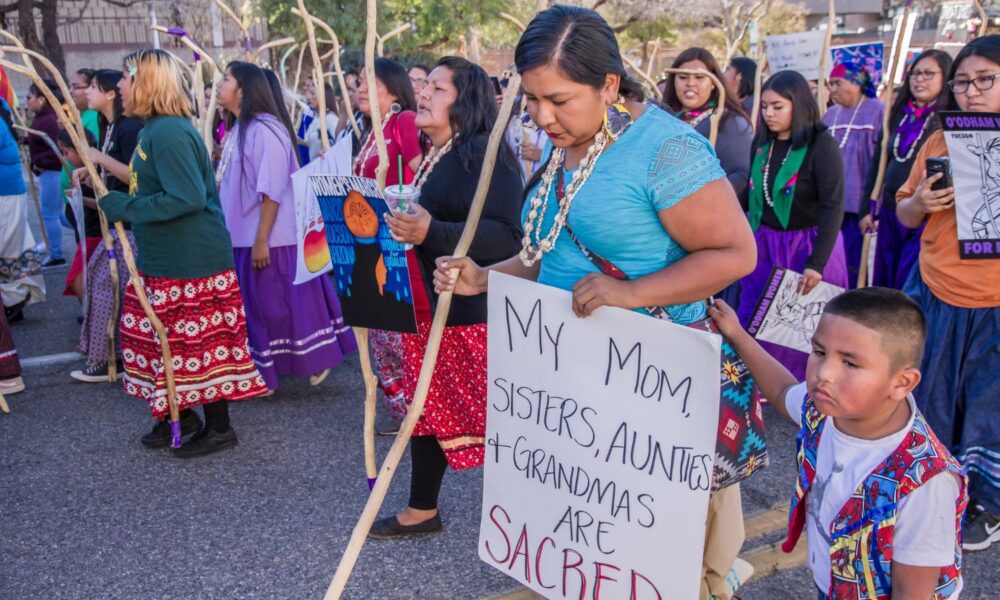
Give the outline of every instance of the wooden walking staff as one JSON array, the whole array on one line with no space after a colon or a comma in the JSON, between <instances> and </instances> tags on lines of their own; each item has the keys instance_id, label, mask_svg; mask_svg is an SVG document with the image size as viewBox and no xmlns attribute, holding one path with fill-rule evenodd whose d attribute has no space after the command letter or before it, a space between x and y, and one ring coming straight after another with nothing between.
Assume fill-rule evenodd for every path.
<instances>
[{"instance_id":1,"label":"wooden walking staff","mask_svg":"<svg viewBox=\"0 0 1000 600\"><path fill-rule=\"evenodd\" d=\"M761 94L763 71L767 68L768 60L766 53L760 53L757 63L755 74L754 89L753 93L754 100L751 117L751 123L753 131L756 132L759 120L761 101Z\"/></svg>"},{"instance_id":2,"label":"wooden walking staff","mask_svg":"<svg viewBox=\"0 0 1000 600\"><path fill-rule=\"evenodd\" d=\"M314 16L308 15L312 22L320 27L329 36L329 40L325 40L332 44L333 48L323 58L325 59L328 55L332 55L333 60L334 72L341 92L342 102L350 124L356 136L360 141L361 135L361 130L354 116L353 109L350 103L349 93L346 82L340 59L341 49L339 39L333 30L328 24ZM292 8L292 14L300 14L297 8ZM323 79L320 78L315 81L322 83ZM322 64L317 67L322 69Z\"/></svg>"},{"instance_id":3,"label":"wooden walking staff","mask_svg":"<svg viewBox=\"0 0 1000 600\"><path fill-rule=\"evenodd\" d=\"M896 77L900 53L904 51L902 44L908 21L911 7L911 2L906 2L900 24L900 31L890 55L888 77L883 79L886 84L884 100L884 106L891 108L895 91L894 82ZM888 163L888 153L890 141L889 137L891 111L886 109L883 113L882 129L883 133L879 154L879 159L875 182L870 197L870 204L879 202L881 197L885 171ZM872 231L865 231L861 259L861 263L858 274L857 287L867 287L867 267ZM869 215L873 221L876 217L874 206L870 211ZM909 84L904 81L903 85Z\"/></svg>"},{"instance_id":4,"label":"wooden walking staff","mask_svg":"<svg viewBox=\"0 0 1000 600\"><path fill-rule=\"evenodd\" d=\"M439 296L412 403L381 469L374 489L357 524L334 577L323 600L338 600L341 596L366 538L382 504L393 475L408 444L415 425L422 415L441 342L441 338L454 292L443 292ZM483 166L465 228L453 254L455 258L465 256L475 234L490 185L499 147L502 141L520 83L520 76L515 74L511 79L505 92L497 121L490 135ZM375 0L369 0L369 11Z\"/></svg>"},{"instance_id":5,"label":"wooden walking staff","mask_svg":"<svg viewBox=\"0 0 1000 600\"><path fill-rule=\"evenodd\" d=\"M821 116L826 109L828 89L826 85L828 77L826 65L830 52L831 47L836 15L835 6L835 0L829 0L828 7L828 23L822 52L820 56L817 96Z\"/></svg>"},{"instance_id":6,"label":"wooden walking staff","mask_svg":"<svg viewBox=\"0 0 1000 600\"><path fill-rule=\"evenodd\" d=\"M304 21L308 37L308 45L312 61L314 84L320 122L320 134L323 149L330 148L330 142L326 124L326 107L324 83L322 76L322 65L316 42L314 22L304 4L303 0L297 0L298 14Z\"/></svg>"},{"instance_id":7,"label":"wooden walking staff","mask_svg":"<svg viewBox=\"0 0 1000 600\"><path fill-rule=\"evenodd\" d=\"M726 90L723 83L711 73L703 69L683 69L669 68L662 71L665 73L695 75L702 76L709 78L715 87L718 97L717 106L710 118L710 133L709 138L710 144L714 147L717 141L719 126L725 107Z\"/></svg>"},{"instance_id":8,"label":"wooden walking staff","mask_svg":"<svg viewBox=\"0 0 1000 600\"><path fill-rule=\"evenodd\" d=\"M381 35L377 36L377 53L379 57L384 56L384 43L388 40L398 36L407 31L411 28L411 25L407 23L399 26L382 36Z\"/></svg>"},{"instance_id":9,"label":"wooden walking staff","mask_svg":"<svg viewBox=\"0 0 1000 600\"><path fill-rule=\"evenodd\" d=\"M197 127L201 132L203 141L211 154L214 142L211 126L213 120L211 116L215 113L217 100L215 92L222 75L222 71L212 57L194 41L188 33L182 28L168 28L153 25L152 29L178 37L192 52L194 57L194 69L188 69L192 84L196 88L192 99L200 114L201 123L195 120ZM212 92L210 96L208 108L204 106L204 91L199 83L202 76L200 63L202 61L209 65L212 72ZM179 64L187 68L183 61L177 59Z\"/></svg>"},{"instance_id":10,"label":"wooden walking staff","mask_svg":"<svg viewBox=\"0 0 1000 600\"><path fill-rule=\"evenodd\" d=\"M230 7L221 0L215 0L216 5L236 24L242 35L242 46L244 54L245 61L253 62L254 58L252 39L248 30L241 20Z\"/></svg>"},{"instance_id":11,"label":"wooden walking staff","mask_svg":"<svg viewBox=\"0 0 1000 600\"><path fill-rule=\"evenodd\" d=\"M108 222L103 212L98 210L102 241L109 258L109 276L112 286L112 317L107 324L108 356L108 374L109 382L117 382L116 344L117 318L121 302L119 288L120 277L117 260L115 256L113 239L110 234ZM32 79L44 94L58 115L65 110L46 86L34 78L39 76L30 58L36 58L53 75L53 79L59 86L64 98L70 98L69 91L60 73L49 60L27 49L14 37L16 48L0 48L0 56L5 51L20 54L27 72L19 71ZM74 119L70 126L66 127L68 134L76 139L86 148L86 133L82 123L82 118L74 102L69 102L68 105L73 113ZM43 134L43 138L52 146L55 153L59 153L54 141ZM49 241L43 226L43 237L47 246ZM35 194L37 208L37 192L32 178L32 187ZM85 151L80 157L85 158ZM31 131L37 135L41 132Z\"/></svg>"},{"instance_id":12,"label":"wooden walking staff","mask_svg":"<svg viewBox=\"0 0 1000 600\"><path fill-rule=\"evenodd\" d=\"M166 330L150 304L136 266L131 245L120 222L115 222L115 228L122 246L123 254L131 279L132 286L145 314L150 321L160 342L171 423L172 447L180 447L180 425L173 362ZM83 131L82 120L72 101L68 104L76 120L69 116L35 70L22 67L0 58L0 65L30 78L46 97L52 106L59 121L67 132L91 179L96 194L100 197L107 195L108 191L86 151L87 146L85 137L81 135ZM44 57L30 50L7 47L0 47L0 57L6 52L18 52L32 57L46 67L67 98L70 97L68 88L59 71ZM109 372L113 361L109 360Z\"/></svg>"},{"instance_id":13,"label":"wooden walking staff","mask_svg":"<svg viewBox=\"0 0 1000 600\"><path fill-rule=\"evenodd\" d=\"M981 23L978 32L977 37L982 37L986 35L988 29L989 19L987 14L980 0L973 0L975 8L981 19ZM911 3L909 0L905 9L909 9ZM901 31L905 31L905 28L901 28Z\"/></svg>"},{"instance_id":14,"label":"wooden walking staff","mask_svg":"<svg viewBox=\"0 0 1000 600\"><path fill-rule=\"evenodd\" d=\"M3 395L0 393L0 412L6 414L10 414L10 409Z\"/></svg>"}]
</instances>

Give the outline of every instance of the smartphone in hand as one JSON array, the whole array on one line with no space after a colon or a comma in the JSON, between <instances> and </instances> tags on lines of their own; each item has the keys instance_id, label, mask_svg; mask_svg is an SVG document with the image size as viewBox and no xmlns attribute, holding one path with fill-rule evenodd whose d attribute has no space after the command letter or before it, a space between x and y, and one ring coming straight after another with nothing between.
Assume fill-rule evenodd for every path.
<instances>
[{"instance_id":1,"label":"smartphone in hand","mask_svg":"<svg viewBox=\"0 0 1000 600\"><path fill-rule=\"evenodd\" d=\"M937 173L943 173L943 177L937 181L931 186L931 190L937 191L952 187L952 181L950 171L950 159L947 157L930 157L926 159L926 175L928 179Z\"/></svg>"}]
</instances>

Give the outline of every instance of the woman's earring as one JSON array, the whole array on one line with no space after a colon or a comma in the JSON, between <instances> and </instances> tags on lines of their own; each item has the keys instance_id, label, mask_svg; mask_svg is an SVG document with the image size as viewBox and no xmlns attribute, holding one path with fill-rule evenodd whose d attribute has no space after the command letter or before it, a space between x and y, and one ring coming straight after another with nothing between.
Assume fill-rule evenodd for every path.
<instances>
[{"instance_id":1,"label":"woman's earring","mask_svg":"<svg viewBox=\"0 0 1000 600\"><path fill-rule=\"evenodd\" d=\"M399 114L402 110L402 108L400 104L396 102L393 102L390 106L390 112L394 114Z\"/></svg>"}]
</instances>

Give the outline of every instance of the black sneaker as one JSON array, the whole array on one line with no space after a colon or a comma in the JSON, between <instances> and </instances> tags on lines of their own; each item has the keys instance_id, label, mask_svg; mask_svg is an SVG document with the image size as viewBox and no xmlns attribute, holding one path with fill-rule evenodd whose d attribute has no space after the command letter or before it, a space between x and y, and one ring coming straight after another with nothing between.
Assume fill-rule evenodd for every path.
<instances>
[{"instance_id":1,"label":"black sneaker","mask_svg":"<svg viewBox=\"0 0 1000 600\"><path fill-rule=\"evenodd\" d=\"M94 383L109 382L107 362L102 364L93 365L81 370L75 370L70 373L71 377L79 381L87 383ZM123 372L120 363L116 363L116 380L123 378Z\"/></svg>"},{"instance_id":2,"label":"black sneaker","mask_svg":"<svg viewBox=\"0 0 1000 600\"><path fill-rule=\"evenodd\" d=\"M980 505L976 504L969 507L962 529L962 550L976 551L988 549L994 542L1000 541L1000 517L986 510Z\"/></svg>"},{"instance_id":3,"label":"black sneaker","mask_svg":"<svg viewBox=\"0 0 1000 600\"><path fill-rule=\"evenodd\" d=\"M438 533L442 530L442 522L440 516L440 512L433 517L420 523L413 525L402 525L395 516L389 517L375 522L370 529L369 536L374 539L391 539L416 536L420 536Z\"/></svg>"},{"instance_id":4,"label":"black sneaker","mask_svg":"<svg viewBox=\"0 0 1000 600\"><path fill-rule=\"evenodd\" d=\"M169 419L165 419L156 423L150 432L141 437L142 444L150 448L161 448L168 447L171 442L171 431ZM181 420L181 431L182 441L185 437L194 435L200 430L202 425L201 420L194 411L189 411Z\"/></svg>"},{"instance_id":5,"label":"black sneaker","mask_svg":"<svg viewBox=\"0 0 1000 600\"><path fill-rule=\"evenodd\" d=\"M9 324L20 321L24 319L23 312L24 307L27 306L28 298L26 298L13 306L4 306L5 317Z\"/></svg>"},{"instance_id":6,"label":"black sneaker","mask_svg":"<svg viewBox=\"0 0 1000 600\"><path fill-rule=\"evenodd\" d=\"M180 458L191 458L204 456L237 446L238 442L234 429L230 427L226 432L220 433L205 427L189 440L181 445L181 447L172 449L173 456Z\"/></svg>"},{"instance_id":7,"label":"black sneaker","mask_svg":"<svg viewBox=\"0 0 1000 600\"><path fill-rule=\"evenodd\" d=\"M63 258L51 258L42 264L42 269L48 269L63 266L67 264L67 261Z\"/></svg>"}]
</instances>

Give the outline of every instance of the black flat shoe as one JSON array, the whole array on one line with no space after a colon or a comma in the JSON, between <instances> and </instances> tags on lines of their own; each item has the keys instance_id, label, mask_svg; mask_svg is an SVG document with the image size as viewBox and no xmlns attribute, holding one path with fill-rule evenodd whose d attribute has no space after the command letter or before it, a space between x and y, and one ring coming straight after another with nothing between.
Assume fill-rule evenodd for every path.
<instances>
[{"instance_id":1,"label":"black flat shoe","mask_svg":"<svg viewBox=\"0 0 1000 600\"><path fill-rule=\"evenodd\" d=\"M375 539L391 539L407 537L428 535L438 533L442 530L442 522L439 513L433 517L420 523L413 525L402 525L395 516L389 517L375 522L372 526L368 536Z\"/></svg>"},{"instance_id":2,"label":"black flat shoe","mask_svg":"<svg viewBox=\"0 0 1000 600\"><path fill-rule=\"evenodd\" d=\"M171 432L169 418L162 421L158 421L154 426L151 431L144 435L141 439L142 444L150 448L164 448L169 446L171 441ZM194 411L189 411L181 420L181 431L182 443L184 438L192 436L200 431L202 424L201 420ZM106 382L106 375L104 379Z\"/></svg>"},{"instance_id":3,"label":"black flat shoe","mask_svg":"<svg viewBox=\"0 0 1000 600\"><path fill-rule=\"evenodd\" d=\"M178 448L172 449L172 454L178 458L191 458L204 456L235 447L238 443L234 428L230 427L226 432L220 433L208 428L204 428L197 434Z\"/></svg>"}]
</instances>

